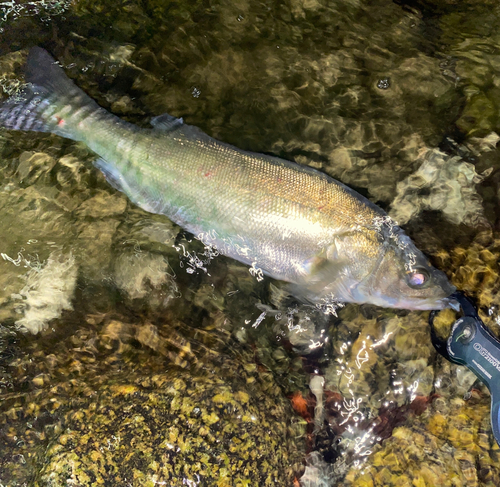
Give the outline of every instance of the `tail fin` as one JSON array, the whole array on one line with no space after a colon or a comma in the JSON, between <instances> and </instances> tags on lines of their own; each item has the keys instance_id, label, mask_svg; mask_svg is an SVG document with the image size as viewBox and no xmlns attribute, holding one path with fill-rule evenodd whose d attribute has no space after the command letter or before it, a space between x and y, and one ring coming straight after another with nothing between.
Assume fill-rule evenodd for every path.
<instances>
[{"instance_id":1,"label":"tail fin","mask_svg":"<svg viewBox=\"0 0 500 487\"><path fill-rule=\"evenodd\" d=\"M10 129L30 131L49 132L76 140L80 140L77 127L79 121L91 114L103 110L95 102L71 81L53 58L43 48L35 47L30 50L27 60L25 71L26 84L20 92L12 96L0 106L0 126Z\"/></svg>"}]
</instances>

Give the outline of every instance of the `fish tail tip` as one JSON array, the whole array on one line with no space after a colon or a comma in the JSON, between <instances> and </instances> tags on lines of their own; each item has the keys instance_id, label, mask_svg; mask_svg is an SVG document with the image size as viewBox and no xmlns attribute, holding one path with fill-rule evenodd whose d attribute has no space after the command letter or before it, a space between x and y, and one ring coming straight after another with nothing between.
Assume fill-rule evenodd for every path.
<instances>
[{"instance_id":1,"label":"fish tail tip","mask_svg":"<svg viewBox=\"0 0 500 487\"><path fill-rule=\"evenodd\" d=\"M53 57L48 53L48 51L41 47L38 46L34 46L29 49L27 59L27 65L41 64L46 63L51 63L55 61Z\"/></svg>"},{"instance_id":2,"label":"fish tail tip","mask_svg":"<svg viewBox=\"0 0 500 487\"><path fill-rule=\"evenodd\" d=\"M7 129L16 130L46 132L54 133L69 138L75 138L72 127L61 116L57 116L61 107L77 103L84 104L92 104L91 100L67 77L63 69L51 55L43 48L37 46L30 48L25 67L25 79L26 83L19 91L3 102L0 106L0 126Z\"/></svg>"},{"instance_id":3,"label":"fish tail tip","mask_svg":"<svg viewBox=\"0 0 500 487\"><path fill-rule=\"evenodd\" d=\"M29 51L27 58L25 69L25 77L26 81L40 87L43 87L52 91L58 91L66 89L72 84L56 60L44 49L35 45Z\"/></svg>"}]
</instances>

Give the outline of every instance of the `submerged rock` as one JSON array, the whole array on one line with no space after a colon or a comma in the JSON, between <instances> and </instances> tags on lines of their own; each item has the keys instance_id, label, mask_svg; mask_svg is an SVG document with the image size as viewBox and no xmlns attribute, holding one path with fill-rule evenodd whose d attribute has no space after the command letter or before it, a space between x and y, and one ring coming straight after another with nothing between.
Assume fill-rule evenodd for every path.
<instances>
[{"instance_id":1,"label":"submerged rock","mask_svg":"<svg viewBox=\"0 0 500 487\"><path fill-rule=\"evenodd\" d=\"M19 158L18 175L22 183L27 184L31 184L37 180L42 174L51 171L56 163L56 160L48 154L40 152L23 152Z\"/></svg>"},{"instance_id":2,"label":"submerged rock","mask_svg":"<svg viewBox=\"0 0 500 487\"><path fill-rule=\"evenodd\" d=\"M286 440L286 424L278 425L276 416L258 405L259 399L243 389L232 387L223 380L210 378L195 378L187 374L164 375L156 374L151 379L149 388L143 380L140 386L129 382L101 387L95 402L88 405L83 404L65 416L66 431L51 446L44 457L46 463L40 472L38 485L65 486L69 479L81 486L111 483L118 485L124 483L141 486L163 482L173 486L182 485L187 481L213 483L230 486L245 482L266 486L287 481L288 454L282 442ZM265 400L276 411L276 406Z\"/></svg>"},{"instance_id":3,"label":"submerged rock","mask_svg":"<svg viewBox=\"0 0 500 487\"><path fill-rule=\"evenodd\" d=\"M471 14L471 8L456 9L452 8L446 11L439 19L439 24L441 35L440 41L443 51L447 54L445 63L449 64L457 83L457 87L464 95L464 106L459 118L455 122L457 127L465 137L483 137L492 131L500 132L499 101L499 93L498 78L500 74L500 65L497 52L499 43L500 11L499 5L494 2L489 5L482 2L477 2Z\"/></svg>"},{"instance_id":4,"label":"submerged rock","mask_svg":"<svg viewBox=\"0 0 500 487\"><path fill-rule=\"evenodd\" d=\"M78 209L77 212L80 217L102 218L120 215L124 212L127 206L127 198L121 193L111 194L105 191L99 191L96 195L82 203Z\"/></svg>"},{"instance_id":5,"label":"submerged rock","mask_svg":"<svg viewBox=\"0 0 500 487\"><path fill-rule=\"evenodd\" d=\"M76 283L77 267L74 255L71 250L71 242L74 235L74 229L69 215L55 202L58 191L40 184L21 188L12 181L1 187L0 196L0 207L2 214L0 221L0 229L2 236L0 246L0 320L15 322L26 331L36 333L45 328L51 319L59 317L63 310L70 309ZM29 158L36 157L38 161L43 160L52 164L49 157L36 155Z\"/></svg>"},{"instance_id":6,"label":"submerged rock","mask_svg":"<svg viewBox=\"0 0 500 487\"><path fill-rule=\"evenodd\" d=\"M16 300L16 311L24 316L15 323L22 329L35 334L45 329L50 321L61 316L62 310L73 310L72 301L75 289L78 269L73 254L64 255L58 252L52 252L46 262L38 267L31 268L24 277L26 283L19 293L11 296Z\"/></svg>"},{"instance_id":7,"label":"submerged rock","mask_svg":"<svg viewBox=\"0 0 500 487\"><path fill-rule=\"evenodd\" d=\"M98 329L87 326L59 341L58 354L53 354L49 338L31 343L27 349L9 362L13 373L11 389L16 390L21 379L27 390L12 396L0 406L0 442L3 453L0 457L0 479L5 485L19 486L28 479L34 479L32 485L53 487L74 484L82 487L103 484L142 486L162 483L174 487L190 482L221 486L246 485L291 485L301 453L296 436L300 431L290 427L291 407L270 373L260 372L247 353L238 357L203 345L191 338L199 332L181 325L157 326L151 324L135 325L100 317ZM224 335L213 330L211 342L214 346ZM37 362L30 361L31 353L37 356ZM23 462L11 461L23 457Z\"/></svg>"},{"instance_id":8,"label":"submerged rock","mask_svg":"<svg viewBox=\"0 0 500 487\"><path fill-rule=\"evenodd\" d=\"M467 404L462 400L449 401L442 399L437 399L422 416L414 418L411 423L395 429L391 438L375 448L370 459L370 467L362 470L352 469L343 482L345 486L369 485L373 487L410 485L423 486L440 485L452 487L459 485L477 486L496 485L500 480L500 473L498 468L499 450L497 445L487 433L489 418L489 404Z\"/></svg>"},{"instance_id":9,"label":"submerged rock","mask_svg":"<svg viewBox=\"0 0 500 487\"><path fill-rule=\"evenodd\" d=\"M130 299L140 299L144 298L153 290L161 290L165 302L178 294L178 288L175 282L173 271L165 257L161 255L141 252L138 253L132 252L123 253L116 259L114 269L114 280L117 286L126 293Z\"/></svg>"},{"instance_id":10,"label":"submerged rock","mask_svg":"<svg viewBox=\"0 0 500 487\"><path fill-rule=\"evenodd\" d=\"M442 267L453 268L452 280L455 285L477 301L479 312L481 318L494 334L498 334L498 326L500 322L500 296L499 292L500 286L500 236L497 232L484 231L477 234L471 243L466 246L458 245L448 254L441 255Z\"/></svg>"},{"instance_id":11,"label":"submerged rock","mask_svg":"<svg viewBox=\"0 0 500 487\"><path fill-rule=\"evenodd\" d=\"M392 209L390 214L398 223L404 225L424 211L440 211L446 220L455 225L463 224L473 226L485 222L481 198L476 191L475 187L482 179L477 175L473 165L462 160L458 157L450 157L436 150L429 150L420 158L424 161L417 171L413 173L406 179L397 184L397 194L391 205Z\"/></svg>"},{"instance_id":12,"label":"submerged rock","mask_svg":"<svg viewBox=\"0 0 500 487\"><path fill-rule=\"evenodd\" d=\"M79 222L79 227L80 231L75 242L77 250L77 254L78 261L86 278L90 280L102 281L111 278L111 266L113 254L112 250L112 246L115 234L119 224L119 220L111 219L105 220L98 220L91 222Z\"/></svg>"}]
</instances>

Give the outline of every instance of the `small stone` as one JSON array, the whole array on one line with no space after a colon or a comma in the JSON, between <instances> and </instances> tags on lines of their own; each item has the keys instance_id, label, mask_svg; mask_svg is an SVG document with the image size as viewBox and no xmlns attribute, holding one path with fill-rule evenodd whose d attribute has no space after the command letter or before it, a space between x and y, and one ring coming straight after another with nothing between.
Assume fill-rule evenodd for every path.
<instances>
[{"instance_id":1,"label":"small stone","mask_svg":"<svg viewBox=\"0 0 500 487\"><path fill-rule=\"evenodd\" d=\"M132 299L140 299L150 295L151 289L163 289L168 295L175 296L177 288L175 282L171 276L172 272L166 258L159 254L139 251L141 252L125 252L116 259L114 267L114 273L116 285Z\"/></svg>"}]
</instances>

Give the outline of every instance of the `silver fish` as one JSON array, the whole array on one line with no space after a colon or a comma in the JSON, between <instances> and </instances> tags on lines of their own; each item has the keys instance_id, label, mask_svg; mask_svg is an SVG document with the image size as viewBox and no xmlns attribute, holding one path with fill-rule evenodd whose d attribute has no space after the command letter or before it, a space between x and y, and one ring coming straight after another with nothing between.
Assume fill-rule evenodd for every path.
<instances>
[{"instance_id":1,"label":"silver fish","mask_svg":"<svg viewBox=\"0 0 500 487\"><path fill-rule=\"evenodd\" d=\"M274 157L243 151L210 137L197 128L167 114L152 119L153 129L143 129L119 119L100 107L73 83L45 50L35 47L29 52L26 68L26 86L20 94L5 101L0 108L0 125L8 129L50 132L84 143L100 157L95 163L113 186L126 194L134 203L147 211L164 215L225 255L251 266L252 272L292 283L296 293L311 301L328 300L343 302L370 303L385 307L416 309L441 309L451 304L447 297L455 290L444 274L431 266L428 260L386 213L367 199L341 183L314 169Z\"/></svg>"}]
</instances>

